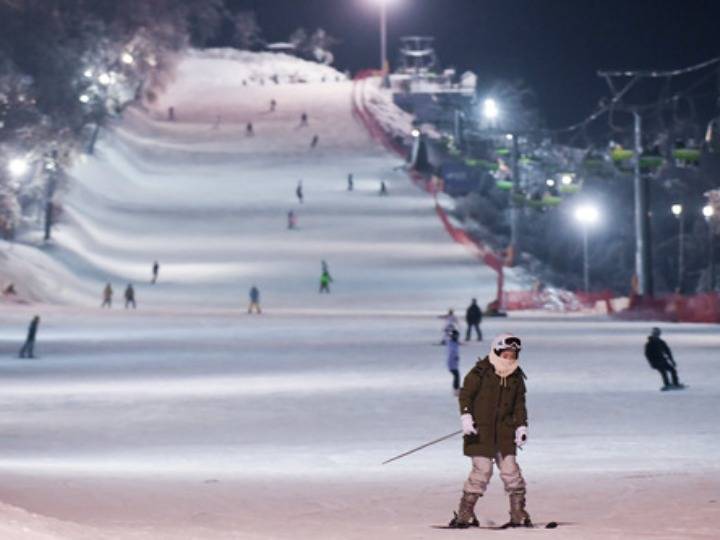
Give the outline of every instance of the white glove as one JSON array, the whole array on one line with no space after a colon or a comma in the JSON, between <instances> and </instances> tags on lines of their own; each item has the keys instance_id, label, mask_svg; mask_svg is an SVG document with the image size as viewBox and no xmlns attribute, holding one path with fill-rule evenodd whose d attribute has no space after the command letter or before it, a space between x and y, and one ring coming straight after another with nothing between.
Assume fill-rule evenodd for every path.
<instances>
[{"instance_id":1,"label":"white glove","mask_svg":"<svg viewBox=\"0 0 720 540\"><path fill-rule=\"evenodd\" d=\"M471 414L466 413L461 415L462 430L464 436L475 435L478 433L474 426L474 422Z\"/></svg>"},{"instance_id":2,"label":"white glove","mask_svg":"<svg viewBox=\"0 0 720 540\"><path fill-rule=\"evenodd\" d=\"M515 436L515 443L517 447L521 447L527 442L528 436L528 430L527 426L521 426L516 429Z\"/></svg>"}]
</instances>

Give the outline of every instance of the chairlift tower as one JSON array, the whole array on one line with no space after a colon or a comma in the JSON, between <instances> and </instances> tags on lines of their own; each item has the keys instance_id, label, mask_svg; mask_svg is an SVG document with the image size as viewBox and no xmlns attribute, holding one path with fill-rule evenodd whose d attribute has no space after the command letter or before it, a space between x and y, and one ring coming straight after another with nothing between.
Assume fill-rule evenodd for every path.
<instances>
[{"instance_id":1,"label":"chairlift tower","mask_svg":"<svg viewBox=\"0 0 720 540\"><path fill-rule=\"evenodd\" d=\"M421 75L433 72L438 67L438 60L434 45L435 38L427 36L407 36L401 38L400 57L400 66L398 71L403 74L416 75Z\"/></svg>"}]
</instances>

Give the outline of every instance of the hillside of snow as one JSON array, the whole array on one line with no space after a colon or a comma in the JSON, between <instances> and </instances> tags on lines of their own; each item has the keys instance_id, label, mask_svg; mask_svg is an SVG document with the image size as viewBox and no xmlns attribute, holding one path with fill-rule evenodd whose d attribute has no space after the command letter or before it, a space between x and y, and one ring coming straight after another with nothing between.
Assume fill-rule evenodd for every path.
<instances>
[{"instance_id":1,"label":"hillside of snow","mask_svg":"<svg viewBox=\"0 0 720 540\"><path fill-rule=\"evenodd\" d=\"M494 275L469 257L467 251L451 242L434 214L432 199L412 186L397 160L388 157L352 117L350 105L352 84L331 68L281 55L214 51L190 54L177 68L176 81L147 112L132 108L120 124L102 134L95 156L84 159L74 170L69 192L63 197L63 220L55 229L52 243L27 260L37 277L27 286L29 297L68 304L99 305L103 285L110 281L119 293L129 281L136 285L138 301L146 307L161 307L170 304L243 307L247 290L256 283L271 306L284 307L341 305L345 307L415 309L406 300L418 287L432 292L422 305L424 309L443 310L450 303L478 295L485 303L494 297ZM327 260L336 282L333 297L318 299L316 292L321 260ZM160 264L160 283L149 287L151 265L156 259ZM271 82L265 78L275 73L313 82ZM296 212L299 230L287 231L287 212ZM53 283L42 275L53 261L58 279ZM302 179L305 203L297 202L294 189ZM390 197L378 197L381 179L390 187ZM355 175L355 192L346 191L348 173ZM174 107L175 121L167 121L167 108ZM246 136L246 123L253 123L254 136ZM308 114L309 126L300 126L301 114ZM309 144L316 134L320 141L315 149ZM276 100L277 110L270 112L270 100Z\"/></svg>"}]
</instances>

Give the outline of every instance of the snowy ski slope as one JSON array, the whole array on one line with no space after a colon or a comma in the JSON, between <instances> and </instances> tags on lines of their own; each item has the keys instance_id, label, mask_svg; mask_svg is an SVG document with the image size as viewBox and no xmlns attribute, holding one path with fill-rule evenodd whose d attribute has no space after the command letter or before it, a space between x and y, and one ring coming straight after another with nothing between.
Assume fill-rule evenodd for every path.
<instances>
[{"instance_id":1,"label":"snowy ski slope","mask_svg":"<svg viewBox=\"0 0 720 540\"><path fill-rule=\"evenodd\" d=\"M475 263L463 248L452 243L435 217L431 198L412 187L404 172L393 169L403 164L382 152L350 114L351 83L333 69L293 59L279 62L278 73L293 73L287 64L299 66L302 78L320 82L276 85L266 78L272 67L264 54L256 62L191 56L180 65L176 81L148 115L132 109L121 124L102 138L95 156L74 169L74 180L63 202L64 222L56 229L54 245L46 251L75 278L61 281L42 295L69 304L99 305L104 282L111 281L119 294L127 281L136 284L138 302L145 307L184 306L244 307L248 288L257 283L268 309L341 307L345 309L396 310L438 309L476 295L485 303L494 296L494 277L488 269ZM335 281L333 296L320 298L316 293L321 259L328 262ZM149 287L152 261L160 261L160 284ZM287 211L297 213L299 230L287 231ZM301 206L294 197L297 181L302 180L305 200ZM378 197L381 178L389 185L391 197ZM355 175L355 192L346 191L347 173ZM177 122L165 121L168 106L174 106ZM255 137L245 136L246 122L253 122ZM301 113L309 114L309 126L300 127ZM314 134L320 136L318 148L309 148ZM278 102L277 112L269 112L271 98Z\"/></svg>"},{"instance_id":2,"label":"snowy ski slope","mask_svg":"<svg viewBox=\"0 0 720 540\"><path fill-rule=\"evenodd\" d=\"M450 519L469 465L455 439L384 467L382 460L460 427L439 340L441 322L435 317L451 306L461 310L474 295L483 303L495 294L495 275L450 241L435 214L432 199L412 186L397 162L373 141L351 116L351 84L325 68L282 57L191 54L181 64L175 81L148 112L135 110L101 138L96 156L77 166L53 245L42 252L17 245L5 260L33 275L34 296L48 303L0 308L0 473L0 538L145 539L357 539L440 538L452 533L428 528ZM711 412L720 405L717 327L680 324L665 331L689 391L658 393L659 377L648 370L641 351L648 325L596 318L525 314L484 322L486 336L511 329L527 343L521 359L529 378L530 442L519 458L529 484L529 510L535 520L570 522L555 531L507 531L512 539L531 534L569 539L648 538L716 538L720 469L716 444L720 429ZM507 504L496 475L477 512L483 521L505 521ZM13 359L30 316L41 313L37 361ZM263 317L245 315L247 291L254 282L261 288ZM136 284L138 311L125 311L118 303L125 282ZM486 341L461 347L463 371L486 352ZM331 296L316 292L323 258L334 276ZM106 280L114 284L117 303L111 311L98 309ZM314 82L273 84L266 78L274 73ZM299 231L286 230L286 212L298 213ZM151 263L160 261L160 282L149 285ZM297 180L303 179L305 203L298 203L294 193ZM356 191L346 192L347 173L355 173ZM390 196L378 197L380 179L389 183ZM165 121L168 106L175 107L176 123ZM309 127L298 126L302 111L309 113ZM247 121L254 123L255 137L244 135ZM320 136L318 148L310 149L312 135ZM278 111L268 112L273 97Z\"/></svg>"}]
</instances>

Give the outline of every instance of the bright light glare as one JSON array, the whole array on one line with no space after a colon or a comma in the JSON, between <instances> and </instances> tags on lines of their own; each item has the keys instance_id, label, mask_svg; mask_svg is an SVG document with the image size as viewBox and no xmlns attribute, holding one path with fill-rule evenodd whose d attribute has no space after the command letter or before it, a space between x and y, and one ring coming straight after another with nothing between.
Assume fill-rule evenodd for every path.
<instances>
[{"instance_id":1,"label":"bright light glare","mask_svg":"<svg viewBox=\"0 0 720 540\"><path fill-rule=\"evenodd\" d=\"M711 218L714 214L714 209L711 205L707 205L702 208L703 217L707 218Z\"/></svg>"},{"instance_id":2,"label":"bright light glare","mask_svg":"<svg viewBox=\"0 0 720 540\"><path fill-rule=\"evenodd\" d=\"M573 180L573 179L572 175L568 174L565 174L561 176L561 181L563 185L568 185L572 184Z\"/></svg>"},{"instance_id":3,"label":"bright light glare","mask_svg":"<svg viewBox=\"0 0 720 540\"><path fill-rule=\"evenodd\" d=\"M102 85L107 86L111 84L111 76L107 73L103 73L98 76L98 80Z\"/></svg>"},{"instance_id":4,"label":"bright light glare","mask_svg":"<svg viewBox=\"0 0 720 540\"><path fill-rule=\"evenodd\" d=\"M554 179L547 179L546 181L546 185L549 187L554 187L556 183Z\"/></svg>"},{"instance_id":5,"label":"bright light glare","mask_svg":"<svg viewBox=\"0 0 720 540\"><path fill-rule=\"evenodd\" d=\"M578 221L584 225L590 225L596 223L599 219L599 214L598 210L595 206L589 205L578 206L575 210L575 217Z\"/></svg>"},{"instance_id":6,"label":"bright light glare","mask_svg":"<svg viewBox=\"0 0 720 540\"><path fill-rule=\"evenodd\" d=\"M28 163L25 159L21 158L15 158L9 161L8 168L9 172L14 176L22 176L28 171L29 167Z\"/></svg>"},{"instance_id":7,"label":"bright light glare","mask_svg":"<svg viewBox=\"0 0 720 540\"><path fill-rule=\"evenodd\" d=\"M121 60L124 64L128 64L129 65L134 63L134 58L130 53L126 52L124 52L121 56Z\"/></svg>"},{"instance_id":8,"label":"bright light glare","mask_svg":"<svg viewBox=\"0 0 720 540\"><path fill-rule=\"evenodd\" d=\"M673 204L671 207L671 212L676 216L678 216L682 214L683 208L681 204Z\"/></svg>"},{"instance_id":9,"label":"bright light glare","mask_svg":"<svg viewBox=\"0 0 720 540\"><path fill-rule=\"evenodd\" d=\"M93 77L93 73L92 69L89 68L85 70L83 74L86 78L91 78Z\"/></svg>"},{"instance_id":10,"label":"bright light glare","mask_svg":"<svg viewBox=\"0 0 720 540\"><path fill-rule=\"evenodd\" d=\"M491 98L486 98L483 103L483 114L486 118L491 120L496 119L499 115L499 109L497 104L495 100Z\"/></svg>"},{"instance_id":11,"label":"bright light glare","mask_svg":"<svg viewBox=\"0 0 720 540\"><path fill-rule=\"evenodd\" d=\"M415 128L411 131L412 136L416 138L420 136L421 133L419 129Z\"/></svg>"},{"instance_id":12,"label":"bright light glare","mask_svg":"<svg viewBox=\"0 0 720 540\"><path fill-rule=\"evenodd\" d=\"M89 96L85 94L81 94L78 99L79 99L79 101L83 103L87 103L90 101L90 97Z\"/></svg>"},{"instance_id":13,"label":"bright light glare","mask_svg":"<svg viewBox=\"0 0 720 540\"><path fill-rule=\"evenodd\" d=\"M506 134L506 140L511 141L513 140L513 134Z\"/></svg>"}]
</instances>

